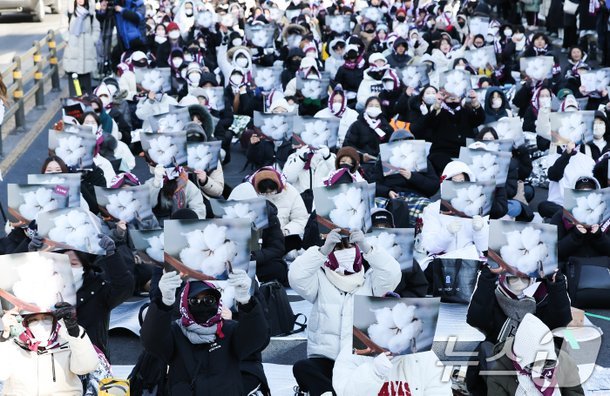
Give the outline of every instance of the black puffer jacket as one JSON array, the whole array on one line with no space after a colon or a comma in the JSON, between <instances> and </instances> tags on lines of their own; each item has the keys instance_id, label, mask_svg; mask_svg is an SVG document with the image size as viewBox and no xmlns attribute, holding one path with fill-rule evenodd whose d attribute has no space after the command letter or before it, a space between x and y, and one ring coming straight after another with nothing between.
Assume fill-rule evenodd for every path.
<instances>
[{"instance_id":1,"label":"black puffer jacket","mask_svg":"<svg viewBox=\"0 0 610 396\"><path fill-rule=\"evenodd\" d=\"M20 228L14 228L7 236L0 239L0 255L18 253L28 252L28 246L30 239L25 235L24 229Z\"/></svg>"},{"instance_id":2,"label":"black puffer jacket","mask_svg":"<svg viewBox=\"0 0 610 396\"><path fill-rule=\"evenodd\" d=\"M559 211L551 218L551 224L557 225L558 239L558 257L561 262L566 263L570 257L587 257L610 256L610 237L607 233L600 230L594 234L587 232L587 234L582 234L573 226L563 219L563 211Z\"/></svg>"},{"instance_id":3,"label":"black puffer jacket","mask_svg":"<svg viewBox=\"0 0 610 396\"><path fill-rule=\"evenodd\" d=\"M433 110L425 116L427 119L427 126L430 130L430 141L432 142L431 153L436 153L441 152L449 155L455 158L459 157L459 148L466 145L466 138L473 138L475 133L474 129L483 123L485 119L485 111L481 105L477 109L466 106L452 115L449 111L442 109L438 113Z\"/></svg>"},{"instance_id":4,"label":"black puffer jacket","mask_svg":"<svg viewBox=\"0 0 610 396\"><path fill-rule=\"evenodd\" d=\"M362 114L360 114L355 122L351 125L346 134L346 137L343 146L349 146L353 147L361 153L366 153L372 156L377 157L379 154L379 145L388 141L393 131L393 130L385 118L381 117L381 122L379 128L386 134L381 138L367 123Z\"/></svg>"},{"instance_id":5,"label":"black puffer jacket","mask_svg":"<svg viewBox=\"0 0 610 396\"><path fill-rule=\"evenodd\" d=\"M209 395L238 396L244 395L240 369L240 361L260 350L269 342L268 326L261 305L253 297L247 305L238 305L239 321L225 320L222 329L224 337L211 344L192 344L183 334L178 324L172 320L172 307L165 306L160 300L151 303L141 330L141 338L146 351L156 356L169 365L167 384L167 394L179 396L188 395L205 396Z\"/></svg>"},{"instance_id":6,"label":"black puffer jacket","mask_svg":"<svg viewBox=\"0 0 610 396\"><path fill-rule=\"evenodd\" d=\"M424 172L412 172L409 180L405 179L402 175L398 174L390 175L377 182L376 187L378 197L379 196L388 197L388 193L391 191L398 193L414 193L421 196L430 197L438 191L440 186L439 177L434 170L432 163L428 160L427 170Z\"/></svg>"},{"instance_id":7,"label":"black puffer jacket","mask_svg":"<svg viewBox=\"0 0 610 396\"><path fill-rule=\"evenodd\" d=\"M497 275L493 274L486 265L479 273L476 288L472 296L467 315L467 323L481 331L489 342L496 343L502 328L507 319L507 315L503 311L498 302L495 295L495 290L497 286ZM546 288L546 293L541 297L536 299L537 303L535 315L551 329L566 326L572 319L565 276L557 276L557 282L552 282L544 278L539 288Z\"/></svg>"},{"instance_id":8,"label":"black puffer jacket","mask_svg":"<svg viewBox=\"0 0 610 396\"><path fill-rule=\"evenodd\" d=\"M256 272L257 276L261 282L267 282L276 280L285 285L288 285L287 272L287 265L283 258L285 254L285 245L284 237L279 220L277 216L277 208L271 203L267 201L269 226L262 231L262 244L261 249L253 252L253 256L256 262Z\"/></svg>"}]
</instances>

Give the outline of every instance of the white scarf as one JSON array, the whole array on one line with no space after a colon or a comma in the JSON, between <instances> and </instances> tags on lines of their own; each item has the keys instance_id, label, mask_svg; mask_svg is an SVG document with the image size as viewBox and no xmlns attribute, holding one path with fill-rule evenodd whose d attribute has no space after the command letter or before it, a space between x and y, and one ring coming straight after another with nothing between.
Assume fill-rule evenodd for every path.
<instances>
[{"instance_id":1,"label":"white scarf","mask_svg":"<svg viewBox=\"0 0 610 396\"><path fill-rule=\"evenodd\" d=\"M364 283L364 269L356 273L349 275L342 275L330 269L331 268L323 267L328 280L336 287L343 292L350 293L360 286Z\"/></svg>"},{"instance_id":2,"label":"white scarf","mask_svg":"<svg viewBox=\"0 0 610 396\"><path fill-rule=\"evenodd\" d=\"M176 322L179 326L182 332L187 339L193 344L208 344L214 342L216 338L217 324L215 324L209 327L205 327L198 324L192 324L187 327L182 325L180 318Z\"/></svg>"},{"instance_id":3,"label":"white scarf","mask_svg":"<svg viewBox=\"0 0 610 396\"><path fill-rule=\"evenodd\" d=\"M86 16L89 15L89 11L85 7L81 6L77 6L75 10L74 15L76 18L74 22L70 27L70 33L76 36L80 36L83 32L83 24Z\"/></svg>"}]
</instances>

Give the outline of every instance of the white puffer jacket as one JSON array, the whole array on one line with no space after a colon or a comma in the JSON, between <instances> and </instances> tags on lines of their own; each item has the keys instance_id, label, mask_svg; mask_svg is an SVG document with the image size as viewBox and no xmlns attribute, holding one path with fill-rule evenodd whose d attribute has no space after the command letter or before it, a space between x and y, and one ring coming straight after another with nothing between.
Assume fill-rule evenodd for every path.
<instances>
[{"instance_id":1,"label":"white puffer jacket","mask_svg":"<svg viewBox=\"0 0 610 396\"><path fill-rule=\"evenodd\" d=\"M296 188L299 194L311 187L320 187L324 185L323 183L328 174L335 168L335 154L331 153L327 159L323 158L319 151L315 152L310 163L310 170L304 169L305 161L301 158L310 150L307 146L296 151L289 156L284 166L283 171L287 181Z\"/></svg>"},{"instance_id":2,"label":"white puffer jacket","mask_svg":"<svg viewBox=\"0 0 610 396\"><path fill-rule=\"evenodd\" d=\"M70 28L78 23L78 18L73 14L70 19L70 25L67 33L67 45L64 52L63 59L63 68L68 73L72 73L85 74L93 72L97 67L97 54L95 46L100 34L100 26L95 14L95 3L89 0L89 15L85 16L82 22L82 33L77 36L70 33Z\"/></svg>"},{"instance_id":3,"label":"white puffer jacket","mask_svg":"<svg viewBox=\"0 0 610 396\"><path fill-rule=\"evenodd\" d=\"M324 357L335 360L343 348L351 349L353 321L353 295L382 296L394 290L400 281L401 275L400 267L397 261L384 250L377 250L373 247L364 257L370 265L370 269L364 274L364 283L353 291L348 293L343 292L333 285L324 272L323 266L327 257L320 253L319 248L314 246L309 248L305 253L297 258L290 266L288 276L290 286L302 297L313 304L311 314L308 320L308 338L307 351L308 357Z\"/></svg>"},{"instance_id":4,"label":"white puffer jacket","mask_svg":"<svg viewBox=\"0 0 610 396\"><path fill-rule=\"evenodd\" d=\"M373 357L363 356L352 354L351 348L341 351L333 370L333 387L338 396L371 395L377 395L383 385L387 381L391 383L400 381L408 383L412 396L447 396L452 394L450 381L442 381L443 366L438 364L439 360L435 353L431 351L395 357L392 361L392 369L387 380L381 378L374 371Z\"/></svg>"},{"instance_id":5,"label":"white puffer jacket","mask_svg":"<svg viewBox=\"0 0 610 396\"><path fill-rule=\"evenodd\" d=\"M303 200L296 188L290 184L286 184L284 190L277 194L266 197L268 201L274 204L278 211L278 217L282 230L286 230L288 235L303 235L304 231L309 215L307 211Z\"/></svg>"},{"instance_id":6,"label":"white puffer jacket","mask_svg":"<svg viewBox=\"0 0 610 396\"><path fill-rule=\"evenodd\" d=\"M89 338L81 327L81 334L76 337L69 336L65 330L60 332L60 340L62 344L67 343L66 347L58 348L42 354L25 350L11 340L0 343L0 381L4 381L3 396L19 396L28 395L51 396L59 395L72 396L79 396L83 394L82 385L78 375L85 375L95 370L98 364L98 356Z\"/></svg>"},{"instance_id":7,"label":"white puffer jacket","mask_svg":"<svg viewBox=\"0 0 610 396\"><path fill-rule=\"evenodd\" d=\"M340 120L338 132L338 136L337 147L341 147L344 141L348 130L353 123L357 120L358 116L358 112L350 108L346 107L344 112ZM329 119L335 119L337 118L331 111L328 107L326 107L315 114L314 118Z\"/></svg>"},{"instance_id":8,"label":"white puffer jacket","mask_svg":"<svg viewBox=\"0 0 610 396\"><path fill-rule=\"evenodd\" d=\"M200 189L193 183L189 180L186 184L185 190L186 200L186 208L193 210L201 220L206 218L206 209ZM150 203L153 208L157 206L159 193L162 187L155 184L154 178L150 178L143 184L149 187L149 197Z\"/></svg>"},{"instance_id":9,"label":"white puffer jacket","mask_svg":"<svg viewBox=\"0 0 610 396\"><path fill-rule=\"evenodd\" d=\"M573 189L577 180L582 176L593 177L593 169L595 165L595 161L590 157L578 151L575 155L571 156L568 164L565 168L563 178L558 181L560 182L549 181L548 201L553 202L559 205L563 205L564 199L564 189L567 188ZM559 154L549 155L549 163L553 165L560 156Z\"/></svg>"}]
</instances>

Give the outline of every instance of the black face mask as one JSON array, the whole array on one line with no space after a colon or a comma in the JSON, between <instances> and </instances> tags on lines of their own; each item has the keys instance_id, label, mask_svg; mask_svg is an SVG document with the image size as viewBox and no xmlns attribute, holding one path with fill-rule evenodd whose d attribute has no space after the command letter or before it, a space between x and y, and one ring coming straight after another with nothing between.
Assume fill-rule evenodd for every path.
<instances>
[{"instance_id":1,"label":"black face mask","mask_svg":"<svg viewBox=\"0 0 610 396\"><path fill-rule=\"evenodd\" d=\"M339 165L339 169L349 169L349 170L352 174L354 171L354 167L352 165L344 163Z\"/></svg>"},{"instance_id":2,"label":"black face mask","mask_svg":"<svg viewBox=\"0 0 610 396\"><path fill-rule=\"evenodd\" d=\"M218 306L216 305L211 306L207 306L203 304L189 304L189 310L191 314L197 323L201 324L205 323L210 319L217 314L218 310Z\"/></svg>"},{"instance_id":3,"label":"black face mask","mask_svg":"<svg viewBox=\"0 0 610 396\"><path fill-rule=\"evenodd\" d=\"M404 22L406 18L404 17L406 16L397 16L396 19L397 21L402 23L403 22Z\"/></svg>"},{"instance_id":4,"label":"black face mask","mask_svg":"<svg viewBox=\"0 0 610 396\"><path fill-rule=\"evenodd\" d=\"M465 22L463 21L459 21L458 24L462 29L465 25Z\"/></svg>"},{"instance_id":5,"label":"black face mask","mask_svg":"<svg viewBox=\"0 0 610 396\"><path fill-rule=\"evenodd\" d=\"M455 109L460 106L460 103L458 102L451 102L447 103L447 102L445 103L449 108L454 109Z\"/></svg>"}]
</instances>

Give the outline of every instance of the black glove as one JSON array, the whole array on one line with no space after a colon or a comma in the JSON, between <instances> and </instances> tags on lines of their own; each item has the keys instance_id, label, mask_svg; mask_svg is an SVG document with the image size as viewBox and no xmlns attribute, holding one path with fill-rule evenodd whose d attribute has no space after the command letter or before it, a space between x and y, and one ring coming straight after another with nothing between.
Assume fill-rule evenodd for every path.
<instances>
[{"instance_id":1,"label":"black glove","mask_svg":"<svg viewBox=\"0 0 610 396\"><path fill-rule=\"evenodd\" d=\"M100 237L99 246L103 249L105 250L106 254L104 255L109 256L110 256L114 254L116 250L116 246L115 243L108 235L104 234L98 234L98 237Z\"/></svg>"},{"instance_id":2,"label":"black glove","mask_svg":"<svg viewBox=\"0 0 610 396\"><path fill-rule=\"evenodd\" d=\"M41 249L43 245L43 238L37 233L36 233L31 237L31 241L28 245L28 250L29 252L33 252L37 251Z\"/></svg>"},{"instance_id":3,"label":"black glove","mask_svg":"<svg viewBox=\"0 0 610 396\"><path fill-rule=\"evenodd\" d=\"M72 305L66 302L60 302L55 304L55 315L58 321L63 319L67 330L69 335L73 337L77 337L80 333L80 329L77 320L76 308Z\"/></svg>"}]
</instances>

